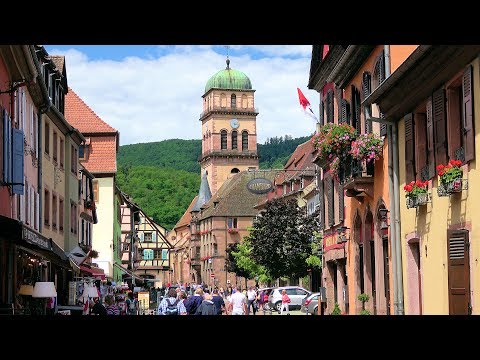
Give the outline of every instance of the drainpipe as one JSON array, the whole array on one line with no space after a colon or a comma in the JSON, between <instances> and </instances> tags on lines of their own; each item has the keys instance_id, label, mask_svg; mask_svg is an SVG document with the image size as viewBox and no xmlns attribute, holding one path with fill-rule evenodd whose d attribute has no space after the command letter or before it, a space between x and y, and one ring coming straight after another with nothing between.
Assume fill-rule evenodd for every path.
<instances>
[{"instance_id":1,"label":"drainpipe","mask_svg":"<svg viewBox=\"0 0 480 360\"><path fill-rule=\"evenodd\" d=\"M38 132L37 136L38 140L38 182L39 204L39 232L42 232L43 225L42 220L42 212L43 208L42 203L42 161L43 155L41 150L42 148L42 115L48 111L52 104L49 98L48 93L43 77L43 73L35 51L34 45L30 45L30 49L36 70L37 70L37 78L38 82L43 98L45 99L42 105L40 105L38 116Z\"/></svg>"}]
</instances>

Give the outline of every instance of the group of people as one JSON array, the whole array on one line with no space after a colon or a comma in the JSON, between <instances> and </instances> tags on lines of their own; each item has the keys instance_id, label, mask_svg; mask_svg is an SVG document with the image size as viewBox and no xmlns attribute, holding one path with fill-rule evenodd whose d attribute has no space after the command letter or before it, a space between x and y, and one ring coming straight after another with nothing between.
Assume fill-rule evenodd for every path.
<instances>
[{"instance_id":1,"label":"group of people","mask_svg":"<svg viewBox=\"0 0 480 360\"><path fill-rule=\"evenodd\" d=\"M102 315L100 316L109 315L138 315L139 306L138 301L134 296L132 291L127 293L127 299L119 298L112 294L108 294L104 297L103 304L100 297L92 299L89 304L90 310L90 315Z\"/></svg>"}]
</instances>

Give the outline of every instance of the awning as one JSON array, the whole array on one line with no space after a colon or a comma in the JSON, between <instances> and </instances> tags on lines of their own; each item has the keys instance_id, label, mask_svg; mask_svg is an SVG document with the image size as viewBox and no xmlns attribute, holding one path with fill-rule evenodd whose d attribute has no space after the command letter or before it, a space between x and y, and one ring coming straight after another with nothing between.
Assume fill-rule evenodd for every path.
<instances>
[{"instance_id":1,"label":"awning","mask_svg":"<svg viewBox=\"0 0 480 360\"><path fill-rule=\"evenodd\" d=\"M103 269L94 266L88 267L84 265L80 265L80 270L89 274L96 278L100 278L101 280L105 280L106 277Z\"/></svg>"},{"instance_id":2,"label":"awning","mask_svg":"<svg viewBox=\"0 0 480 360\"><path fill-rule=\"evenodd\" d=\"M136 275L130 270L127 269L120 265L116 263L113 263L113 265L120 269L122 271L126 274L130 275L133 279L144 281L145 279Z\"/></svg>"}]
</instances>

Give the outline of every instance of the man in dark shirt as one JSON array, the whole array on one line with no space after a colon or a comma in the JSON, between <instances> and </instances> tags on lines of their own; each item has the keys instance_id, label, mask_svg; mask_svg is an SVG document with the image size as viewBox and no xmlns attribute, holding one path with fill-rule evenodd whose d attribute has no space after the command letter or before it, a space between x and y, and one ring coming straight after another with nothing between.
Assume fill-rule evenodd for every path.
<instances>
[{"instance_id":1,"label":"man in dark shirt","mask_svg":"<svg viewBox=\"0 0 480 360\"><path fill-rule=\"evenodd\" d=\"M225 303L223 297L219 295L218 289L216 287L213 291L213 296L211 301L215 304L217 311L217 315L222 315L225 309Z\"/></svg>"},{"instance_id":2,"label":"man in dark shirt","mask_svg":"<svg viewBox=\"0 0 480 360\"><path fill-rule=\"evenodd\" d=\"M96 299L92 300L90 304L91 304L91 313L97 315L107 315L107 311L106 309L101 303L99 299L100 298L94 298ZM92 301L93 302L95 303L92 304Z\"/></svg>"}]
</instances>

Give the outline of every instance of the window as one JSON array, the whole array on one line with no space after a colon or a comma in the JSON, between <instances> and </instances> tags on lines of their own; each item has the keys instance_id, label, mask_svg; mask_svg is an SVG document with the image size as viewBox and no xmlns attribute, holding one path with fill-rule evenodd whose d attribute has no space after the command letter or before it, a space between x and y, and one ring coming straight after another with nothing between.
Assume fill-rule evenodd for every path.
<instances>
[{"instance_id":1,"label":"window","mask_svg":"<svg viewBox=\"0 0 480 360\"><path fill-rule=\"evenodd\" d=\"M237 131L232 131L231 139L232 141L232 149L237 149L237 138L238 136Z\"/></svg>"},{"instance_id":2,"label":"window","mask_svg":"<svg viewBox=\"0 0 480 360\"><path fill-rule=\"evenodd\" d=\"M64 140L60 138L60 168L63 169L64 167Z\"/></svg>"},{"instance_id":3,"label":"window","mask_svg":"<svg viewBox=\"0 0 480 360\"><path fill-rule=\"evenodd\" d=\"M215 242L213 245L213 255L216 256L218 255L218 246Z\"/></svg>"},{"instance_id":4,"label":"window","mask_svg":"<svg viewBox=\"0 0 480 360\"><path fill-rule=\"evenodd\" d=\"M330 88L327 92L325 101L326 117L327 123L333 123L334 121L334 114L333 95L333 90L331 89Z\"/></svg>"},{"instance_id":5,"label":"window","mask_svg":"<svg viewBox=\"0 0 480 360\"><path fill-rule=\"evenodd\" d=\"M45 135L44 133L45 143L44 148L45 154L49 155L50 147L50 142L49 137L50 133L49 124L46 120L45 125Z\"/></svg>"},{"instance_id":6,"label":"window","mask_svg":"<svg viewBox=\"0 0 480 360\"><path fill-rule=\"evenodd\" d=\"M245 129L243 132L242 130L242 151L248 151L248 133Z\"/></svg>"},{"instance_id":7,"label":"window","mask_svg":"<svg viewBox=\"0 0 480 360\"><path fill-rule=\"evenodd\" d=\"M50 194L48 190L46 188L44 191L44 224L48 227L49 227L50 221Z\"/></svg>"},{"instance_id":8,"label":"window","mask_svg":"<svg viewBox=\"0 0 480 360\"><path fill-rule=\"evenodd\" d=\"M233 94L231 96L231 108L236 108L236 96L237 95Z\"/></svg>"},{"instance_id":9,"label":"window","mask_svg":"<svg viewBox=\"0 0 480 360\"><path fill-rule=\"evenodd\" d=\"M81 221L81 243L85 243L85 221L83 218Z\"/></svg>"},{"instance_id":10,"label":"window","mask_svg":"<svg viewBox=\"0 0 480 360\"><path fill-rule=\"evenodd\" d=\"M63 231L64 225L64 200L61 198L59 198L59 230L62 231Z\"/></svg>"},{"instance_id":11,"label":"window","mask_svg":"<svg viewBox=\"0 0 480 360\"><path fill-rule=\"evenodd\" d=\"M29 199L30 197L30 188L26 179L24 179L24 204L25 218L25 222L28 226L30 223L30 210L31 208ZM32 224L33 226L33 222L32 220Z\"/></svg>"},{"instance_id":12,"label":"window","mask_svg":"<svg viewBox=\"0 0 480 360\"><path fill-rule=\"evenodd\" d=\"M144 249L143 252L143 260L153 260L154 258L154 253L153 249Z\"/></svg>"},{"instance_id":13,"label":"window","mask_svg":"<svg viewBox=\"0 0 480 360\"><path fill-rule=\"evenodd\" d=\"M168 260L168 250L164 249L162 249L162 260Z\"/></svg>"},{"instance_id":14,"label":"window","mask_svg":"<svg viewBox=\"0 0 480 360\"><path fill-rule=\"evenodd\" d=\"M86 150L86 145L80 145L78 150L79 156L78 154L79 158L79 159L84 160L86 159L86 154L87 148Z\"/></svg>"},{"instance_id":15,"label":"window","mask_svg":"<svg viewBox=\"0 0 480 360\"><path fill-rule=\"evenodd\" d=\"M129 251L129 243L125 242L123 244L123 251Z\"/></svg>"},{"instance_id":16,"label":"window","mask_svg":"<svg viewBox=\"0 0 480 360\"><path fill-rule=\"evenodd\" d=\"M221 107L224 108L227 106L227 99L225 94L223 92L220 96L220 99Z\"/></svg>"},{"instance_id":17,"label":"window","mask_svg":"<svg viewBox=\"0 0 480 360\"><path fill-rule=\"evenodd\" d=\"M77 171L78 161L78 149L71 145L71 172L76 175Z\"/></svg>"},{"instance_id":18,"label":"window","mask_svg":"<svg viewBox=\"0 0 480 360\"><path fill-rule=\"evenodd\" d=\"M152 242L152 233L150 232L145 232L144 235L144 241L147 242Z\"/></svg>"},{"instance_id":19,"label":"window","mask_svg":"<svg viewBox=\"0 0 480 360\"><path fill-rule=\"evenodd\" d=\"M77 205L72 201L71 200L70 213L70 229L71 233L76 234L77 234L78 227L77 220Z\"/></svg>"},{"instance_id":20,"label":"window","mask_svg":"<svg viewBox=\"0 0 480 360\"><path fill-rule=\"evenodd\" d=\"M233 228L237 228L238 226L238 219L236 218L228 218L228 227L229 229Z\"/></svg>"},{"instance_id":21,"label":"window","mask_svg":"<svg viewBox=\"0 0 480 360\"><path fill-rule=\"evenodd\" d=\"M227 148L227 132L226 130L222 130L221 133L221 150L226 150Z\"/></svg>"},{"instance_id":22,"label":"window","mask_svg":"<svg viewBox=\"0 0 480 360\"><path fill-rule=\"evenodd\" d=\"M54 193L52 193L52 228L56 229L57 227L57 208L58 210L57 203L57 195Z\"/></svg>"},{"instance_id":23,"label":"window","mask_svg":"<svg viewBox=\"0 0 480 360\"><path fill-rule=\"evenodd\" d=\"M57 134L54 130L53 133L53 161L56 162L57 162L57 147L58 149L57 142Z\"/></svg>"},{"instance_id":24,"label":"window","mask_svg":"<svg viewBox=\"0 0 480 360\"><path fill-rule=\"evenodd\" d=\"M99 202L99 187L98 180L93 180L93 190L94 200L95 202Z\"/></svg>"}]
</instances>

